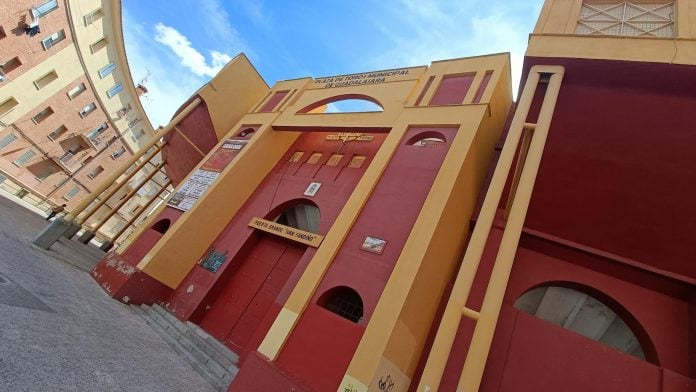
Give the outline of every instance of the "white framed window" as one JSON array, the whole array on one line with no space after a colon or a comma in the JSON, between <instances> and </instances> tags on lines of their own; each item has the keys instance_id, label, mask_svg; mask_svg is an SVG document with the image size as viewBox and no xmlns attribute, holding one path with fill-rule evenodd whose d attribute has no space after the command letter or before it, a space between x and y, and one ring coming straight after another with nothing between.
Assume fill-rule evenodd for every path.
<instances>
[{"instance_id":1,"label":"white framed window","mask_svg":"<svg viewBox=\"0 0 696 392\"><path fill-rule=\"evenodd\" d=\"M38 124L44 121L45 120L54 113L54 110L49 106L44 109L32 117L32 121L36 124Z\"/></svg>"},{"instance_id":2,"label":"white framed window","mask_svg":"<svg viewBox=\"0 0 696 392\"><path fill-rule=\"evenodd\" d=\"M61 30L57 32L46 38L42 40L42 43L44 50L47 50L66 38L64 30Z\"/></svg>"},{"instance_id":3,"label":"white framed window","mask_svg":"<svg viewBox=\"0 0 696 392\"><path fill-rule=\"evenodd\" d=\"M122 87L121 83L118 83L112 87L108 90L106 92L107 96L110 98L114 97L116 95L121 91L122 91Z\"/></svg>"},{"instance_id":4,"label":"white framed window","mask_svg":"<svg viewBox=\"0 0 696 392\"><path fill-rule=\"evenodd\" d=\"M17 100L13 97L11 97L4 101L4 102L0 103L0 117L1 117L5 115L15 108L19 104Z\"/></svg>"},{"instance_id":5,"label":"white framed window","mask_svg":"<svg viewBox=\"0 0 696 392\"><path fill-rule=\"evenodd\" d=\"M108 40L105 38L107 37L103 37L98 40L90 45L90 49L93 54L100 50L108 45Z\"/></svg>"},{"instance_id":6,"label":"white framed window","mask_svg":"<svg viewBox=\"0 0 696 392\"><path fill-rule=\"evenodd\" d=\"M87 26L93 23L97 20L101 19L104 15L102 7L97 9L83 16L85 26Z\"/></svg>"},{"instance_id":7,"label":"white framed window","mask_svg":"<svg viewBox=\"0 0 696 392\"><path fill-rule=\"evenodd\" d=\"M111 158L115 160L126 152L126 148L123 146L121 146L118 150L114 151L111 155Z\"/></svg>"},{"instance_id":8,"label":"white framed window","mask_svg":"<svg viewBox=\"0 0 696 392\"><path fill-rule=\"evenodd\" d=\"M75 98L81 94L82 92L86 91L86 86L84 83L80 83L80 84L74 87L66 93L71 100Z\"/></svg>"},{"instance_id":9,"label":"white framed window","mask_svg":"<svg viewBox=\"0 0 696 392\"><path fill-rule=\"evenodd\" d=\"M17 140L17 136L13 134L9 134L0 138L0 150L1 150L6 147L10 144Z\"/></svg>"},{"instance_id":10,"label":"white framed window","mask_svg":"<svg viewBox=\"0 0 696 392\"><path fill-rule=\"evenodd\" d=\"M102 79L111 73L115 70L116 66L114 63L110 63L105 66L101 68L98 72L99 75Z\"/></svg>"},{"instance_id":11,"label":"white framed window","mask_svg":"<svg viewBox=\"0 0 696 392\"><path fill-rule=\"evenodd\" d=\"M22 167L36 155L35 151L30 149L26 151L13 162L16 166L21 167Z\"/></svg>"},{"instance_id":12,"label":"white framed window","mask_svg":"<svg viewBox=\"0 0 696 392\"><path fill-rule=\"evenodd\" d=\"M67 127L65 125L61 125L61 126L57 128L48 134L48 138L53 141L55 140L67 131Z\"/></svg>"},{"instance_id":13,"label":"white framed window","mask_svg":"<svg viewBox=\"0 0 696 392\"><path fill-rule=\"evenodd\" d=\"M62 186L68 182L69 178L70 177L63 177L62 179L57 182L54 186L56 188L58 188Z\"/></svg>"},{"instance_id":14,"label":"white framed window","mask_svg":"<svg viewBox=\"0 0 696 392\"><path fill-rule=\"evenodd\" d=\"M79 113L81 117L85 117L95 110L97 108L95 103L91 103L87 105L82 109L81 109Z\"/></svg>"},{"instance_id":15,"label":"white framed window","mask_svg":"<svg viewBox=\"0 0 696 392\"><path fill-rule=\"evenodd\" d=\"M4 75L8 74L22 65L22 63L18 56L13 58L0 65L1 70Z\"/></svg>"},{"instance_id":16,"label":"white framed window","mask_svg":"<svg viewBox=\"0 0 696 392\"><path fill-rule=\"evenodd\" d=\"M95 178L103 172L104 172L104 170L103 166L100 165L93 169L88 175L89 178L93 179Z\"/></svg>"},{"instance_id":17,"label":"white framed window","mask_svg":"<svg viewBox=\"0 0 696 392\"><path fill-rule=\"evenodd\" d=\"M58 75L56 71L52 69L52 71L44 75L38 79L33 82L38 91L39 90L45 87L51 83L52 82L58 79Z\"/></svg>"},{"instance_id":18,"label":"white framed window","mask_svg":"<svg viewBox=\"0 0 696 392\"><path fill-rule=\"evenodd\" d=\"M58 8L58 0L49 0L31 9L32 14L35 18L39 18L44 16Z\"/></svg>"},{"instance_id":19,"label":"white framed window","mask_svg":"<svg viewBox=\"0 0 696 392\"><path fill-rule=\"evenodd\" d=\"M96 128L90 132L89 132L87 136L90 140L95 141L96 138L104 131L109 128L109 124L105 122L100 125Z\"/></svg>"},{"instance_id":20,"label":"white framed window","mask_svg":"<svg viewBox=\"0 0 696 392\"><path fill-rule=\"evenodd\" d=\"M109 229L110 233L114 234L121 230L124 226L125 228L125 223L121 221L118 221L116 224Z\"/></svg>"},{"instance_id":21,"label":"white framed window","mask_svg":"<svg viewBox=\"0 0 696 392\"><path fill-rule=\"evenodd\" d=\"M576 28L575 34L609 36L636 36L670 38L674 38L674 2L663 2L655 1L650 3L605 1L607 3L583 3Z\"/></svg>"},{"instance_id":22,"label":"white framed window","mask_svg":"<svg viewBox=\"0 0 696 392\"><path fill-rule=\"evenodd\" d=\"M138 118L136 118L134 119L130 121L129 120L128 127L132 127L139 123L141 120Z\"/></svg>"},{"instance_id":23,"label":"white framed window","mask_svg":"<svg viewBox=\"0 0 696 392\"><path fill-rule=\"evenodd\" d=\"M117 115L119 119L125 117L126 114L131 110L132 110L132 105L129 103L117 111Z\"/></svg>"},{"instance_id":24,"label":"white framed window","mask_svg":"<svg viewBox=\"0 0 696 392\"><path fill-rule=\"evenodd\" d=\"M79 187L75 186L62 197L66 200L69 200L76 196L80 191Z\"/></svg>"}]
</instances>

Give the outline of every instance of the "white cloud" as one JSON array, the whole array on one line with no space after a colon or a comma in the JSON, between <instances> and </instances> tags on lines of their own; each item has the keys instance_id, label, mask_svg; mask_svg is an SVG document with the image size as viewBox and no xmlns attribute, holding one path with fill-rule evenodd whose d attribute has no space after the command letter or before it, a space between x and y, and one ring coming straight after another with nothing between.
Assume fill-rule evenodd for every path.
<instances>
[{"instance_id":1,"label":"white cloud","mask_svg":"<svg viewBox=\"0 0 696 392\"><path fill-rule=\"evenodd\" d=\"M168 62L164 52L166 49L154 41L152 35L148 30L146 25L140 23L124 8L123 17L124 37L130 69L136 84L150 73L145 83L150 93L141 98L141 102L150 121L154 127L167 124L178 107L190 97L205 82L205 78L189 72L182 72L178 65Z\"/></svg>"},{"instance_id":2,"label":"white cloud","mask_svg":"<svg viewBox=\"0 0 696 392\"><path fill-rule=\"evenodd\" d=\"M193 47L189 39L174 28L158 22L155 26L156 33L155 40L163 45L167 46L180 60L180 64L187 68L195 74L200 76L214 77L231 58L229 55L214 50L210 51L211 61L209 64L203 55Z\"/></svg>"}]
</instances>

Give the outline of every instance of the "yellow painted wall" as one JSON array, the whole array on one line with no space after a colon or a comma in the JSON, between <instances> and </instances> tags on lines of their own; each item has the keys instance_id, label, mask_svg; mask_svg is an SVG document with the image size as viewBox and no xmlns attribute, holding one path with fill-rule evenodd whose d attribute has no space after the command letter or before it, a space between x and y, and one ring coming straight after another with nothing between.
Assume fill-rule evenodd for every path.
<instances>
[{"instance_id":1,"label":"yellow painted wall","mask_svg":"<svg viewBox=\"0 0 696 392\"><path fill-rule=\"evenodd\" d=\"M255 133L252 141L221 174L220 178L210 187L204 197L198 200L195 206L174 223L163 237L138 265L141 270L161 282L175 289L204 253L208 246L213 241L299 135L295 132L274 132L269 126L265 126Z\"/></svg>"},{"instance_id":2,"label":"yellow painted wall","mask_svg":"<svg viewBox=\"0 0 696 392\"><path fill-rule=\"evenodd\" d=\"M232 128L248 111L255 104L267 94L269 87L245 55L242 53L233 59L208 83L197 92L207 105L218 140L224 138Z\"/></svg>"},{"instance_id":3,"label":"yellow painted wall","mask_svg":"<svg viewBox=\"0 0 696 392\"><path fill-rule=\"evenodd\" d=\"M444 162L407 241L348 369L344 382L358 386L358 390L375 390L378 380L389 374L395 382L395 391L405 391L415 370L445 286L451 277L460 258L468 231L468 224L487 170L494 147L502 129L511 103L511 87L508 56L500 55L480 59L478 72L494 68L494 76L489 84L490 105L468 105L449 107L449 114L424 108L406 110L399 122L414 124L425 119L445 124L460 122L459 131ZM431 72L441 75L472 70L472 65L464 59L460 62L447 62L440 67L434 63Z\"/></svg>"},{"instance_id":4,"label":"yellow painted wall","mask_svg":"<svg viewBox=\"0 0 696 392\"><path fill-rule=\"evenodd\" d=\"M79 63L78 55L74 45L69 45L51 57L14 79L4 83L0 89L0 102L4 102L8 97L13 97L20 103L12 111L1 117L0 121L8 124L16 122L30 111L40 111L43 107L38 109L43 101L65 88L84 73L83 68L74 66ZM53 70L57 72L58 78L40 90L36 88L33 82ZM54 108L55 111L61 108Z\"/></svg>"},{"instance_id":5,"label":"yellow painted wall","mask_svg":"<svg viewBox=\"0 0 696 392\"><path fill-rule=\"evenodd\" d=\"M501 54L433 63L429 70L424 68L410 79L394 81L377 86L344 87L325 90L308 90L273 123L291 129L310 125L316 127L386 126L392 129L300 279L258 350L270 359L275 359L315 291L406 132L410 126L458 126L459 130L413 230L369 324L344 380L367 391L367 385L378 380L379 371L384 370L407 386L417 362L443 289L461 255L464 240L468 232L468 223L494 147L511 104L509 55ZM464 102L471 102L484 75L487 70L495 70L482 99L482 103L441 106L412 106L424 85L431 75L436 78L422 102L428 102L445 74L476 72L476 77ZM386 112L355 115L347 114L293 114L299 109L326 96L360 93L375 97L383 103Z\"/></svg>"}]
</instances>

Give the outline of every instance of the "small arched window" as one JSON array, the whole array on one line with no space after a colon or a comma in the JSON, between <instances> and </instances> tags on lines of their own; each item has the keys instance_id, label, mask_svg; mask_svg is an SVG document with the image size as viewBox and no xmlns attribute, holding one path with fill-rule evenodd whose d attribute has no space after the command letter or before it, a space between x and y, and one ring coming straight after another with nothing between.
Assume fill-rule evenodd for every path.
<instances>
[{"instance_id":1,"label":"small arched window","mask_svg":"<svg viewBox=\"0 0 696 392\"><path fill-rule=\"evenodd\" d=\"M549 322L609 346L619 351L645 360L646 356L637 337L622 318L606 305L590 295L570 288L555 286L541 286L533 289L520 296L514 304L515 308Z\"/></svg>"},{"instance_id":2,"label":"small arched window","mask_svg":"<svg viewBox=\"0 0 696 392\"><path fill-rule=\"evenodd\" d=\"M445 136L438 132L430 131L432 132L423 132L416 135L409 139L406 144L419 147L425 147L443 144L447 142Z\"/></svg>"},{"instance_id":3,"label":"small arched window","mask_svg":"<svg viewBox=\"0 0 696 392\"><path fill-rule=\"evenodd\" d=\"M253 128L247 128L239 132L237 136L239 137L250 138L254 134L256 130Z\"/></svg>"},{"instance_id":4,"label":"small arched window","mask_svg":"<svg viewBox=\"0 0 696 392\"><path fill-rule=\"evenodd\" d=\"M171 220L169 219L162 219L155 223L151 228L156 231L162 234L163 234L167 232L171 224Z\"/></svg>"},{"instance_id":5,"label":"small arched window","mask_svg":"<svg viewBox=\"0 0 696 392\"><path fill-rule=\"evenodd\" d=\"M351 288L346 286L338 286L327 291L321 296L317 302L318 305L338 315L355 323L359 323L362 319L363 315L363 303L359 294Z\"/></svg>"}]
</instances>

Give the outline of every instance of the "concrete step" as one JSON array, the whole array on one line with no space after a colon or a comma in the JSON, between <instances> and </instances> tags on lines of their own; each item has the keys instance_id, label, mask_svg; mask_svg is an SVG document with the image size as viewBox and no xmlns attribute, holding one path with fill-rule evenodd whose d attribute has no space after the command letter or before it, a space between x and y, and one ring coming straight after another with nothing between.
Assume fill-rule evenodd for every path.
<instances>
[{"instance_id":1,"label":"concrete step","mask_svg":"<svg viewBox=\"0 0 696 392\"><path fill-rule=\"evenodd\" d=\"M159 311L155 306L151 306L150 312L153 319L183 346L204 365L219 378L223 379L231 373L236 374L237 368L233 365L227 367L219 362L213 357L207 354L205 350L199 346L196 342L189 339L186 333L188 329L186 325L167 312L161 309ZM167 313L169 317L163 315L162 311Z\"/></svg>"},{"instance_id":2,"label":"concrete step","mask_svg":"<svg viewBox=\"0 0 696 392\"><path fill-rule=\"evenodd\" d=\"M195 324L188 321L186 323L190 333L195 339L199 340L207 345L218 354L226 359L230 362L236 365L239 360L239 355L226 346L221 342L212 336Z\"/></svg>"},{"instance_id":3,"label":"concrete step","mask_svg":"<svg viewBox=\"0 0 696 392\"><path fill-rule=\"evenodd\" d=\"M152 309L155 311L181 333L185 335L188 340L195 345L196 348L215 360L221 366L231 372L236 372L239 356L200 328L196 325L190 322L183 323L174 316L159 305L152 305Z\"/></svg>"},{"instance_id":4,"label":"concrete step","mask_svg":"<svg viewBox=\"0 0 696 392\"><path fill-rule=\"evenodd\" d=\"M201 337L196 331L198 327L190 323L183 323L165 309L158 305L131 306L131 308L166 342L210 384L218 391L225 391L238 372L236 361L237 356L224 346L219 344L229 352L220 352L221 348Z\"/></svg>"}]
</instances>

